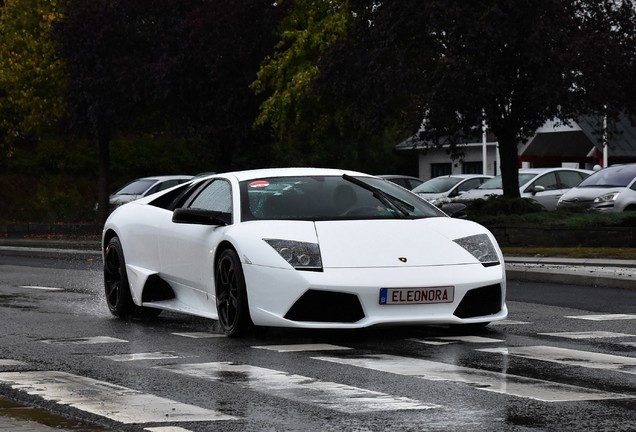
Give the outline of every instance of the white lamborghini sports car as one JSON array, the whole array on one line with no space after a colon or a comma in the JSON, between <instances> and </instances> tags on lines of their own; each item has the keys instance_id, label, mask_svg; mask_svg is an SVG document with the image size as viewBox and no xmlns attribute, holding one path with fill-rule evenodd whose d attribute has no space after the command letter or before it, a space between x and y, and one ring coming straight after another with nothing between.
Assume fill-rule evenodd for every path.
<instances>
[{"instance_id":1,"label":"white lamborghini sports car","mask_svg":"<svg viewBox=\"0 0 636 432\"><path fill-rule=\"evenodd\" d=\"M331 169L279 168L209 175L121 206L110 215L103 229L104 275L106 298L111 314L120 317L136 314L155 316L163 309L215 319L228 336L239 336L255 326L351 329L379 325L463 324L477 327L507 317L504 261L492 233L475 223L450 217L415 194L388 181L362 173Z\"/></svg>"}]
</instances>

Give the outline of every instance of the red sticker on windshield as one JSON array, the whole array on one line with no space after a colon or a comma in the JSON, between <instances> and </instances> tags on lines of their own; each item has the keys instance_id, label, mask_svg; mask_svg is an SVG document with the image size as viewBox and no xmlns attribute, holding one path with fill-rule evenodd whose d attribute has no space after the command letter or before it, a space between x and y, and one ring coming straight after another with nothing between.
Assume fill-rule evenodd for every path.
<instances>
[{"instance_id":1,"label":"red sticker on windshield","mask_svg":"<svg viewBox=\"0 0 636 432\"><path fill-rule=\"evenodd\" d=\"M257 180L252 182L248 185L248 186L252 188L264 188L270 185L270 184L268 181L264 180Z\"/></svg>"}]
</instances>

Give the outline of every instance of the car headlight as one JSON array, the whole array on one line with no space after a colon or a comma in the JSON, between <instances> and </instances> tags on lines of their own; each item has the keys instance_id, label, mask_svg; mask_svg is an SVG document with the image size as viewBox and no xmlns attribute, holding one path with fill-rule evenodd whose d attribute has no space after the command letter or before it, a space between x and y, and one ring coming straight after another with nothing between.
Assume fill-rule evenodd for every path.
<instances>
[{"instance_id":1,"label":"car headlight","mask_svg":"<svg viewBox=\"0 0 636 432\"><path fill-rule=\"evenodd\" d=\"M272 239L262 239L267 243L284 259L297 270L305 270L322 271L322 264L319 245L315 243L304 242L288 240Z\"/></svg>"},{"instance_id":2,"label":"car headlight","mask_svg":"<svg viewBox=\"0 0 636 432\"><path fill-rule=\"evenodd\" d=\"M499 258L496 250L489 237L485 233L476 235L465 237L454 240L454 242L461 246L476 258L485 266L493 266L499 264Z\"/></svg>"},{"instance_id":3,"label":"car headlight","mask_svg":"<svg viewBox=\"0 0 636 432\"><path fill-rule=\"evenodd\" d=\"M620 192L612 192L600 196L596 198L595 197L594 203L597 204L601 204L610 203L614 202L617 198L619 196Z\"/></svg>"}]
</instances>

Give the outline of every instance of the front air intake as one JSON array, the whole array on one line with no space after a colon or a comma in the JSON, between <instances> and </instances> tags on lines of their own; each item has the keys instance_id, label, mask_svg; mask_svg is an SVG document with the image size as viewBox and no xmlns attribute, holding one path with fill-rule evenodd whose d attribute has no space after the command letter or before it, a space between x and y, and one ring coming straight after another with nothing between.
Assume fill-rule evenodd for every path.
<instances>
[{"instance_id":1,"label":"front air intake","mask_svg":"<svg viewBox=\"0 0 636 432\"><path fill-rule=\"evenodd\" d=\"M359 321L365 316L359 300L357 296L353 294L314 290L309 290L299 298L290 309L285 316L286 319L293 321L314 322L353 323Z\"/></svg>"},{"instance_id":2,"label":"front air intake","mask_svg":"<svg viewBox=\"0 0 636 432\"><path fill-rule=\"evenodd\" d=\"M455 310L454 315L460 318L471 318L492 315L500 312L502 301L502 290L501 285L497 284L470 290L465 294L459 305Z\"/></svg>"}]
</instances>

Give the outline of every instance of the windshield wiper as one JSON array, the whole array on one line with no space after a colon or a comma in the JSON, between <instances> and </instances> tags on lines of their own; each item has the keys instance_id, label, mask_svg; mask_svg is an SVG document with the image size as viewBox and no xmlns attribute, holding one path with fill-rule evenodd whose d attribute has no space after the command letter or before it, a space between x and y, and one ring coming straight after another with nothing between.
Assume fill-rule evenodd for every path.
<instances>
[{"instance_id":1,"label":"windshield wiper","mask_svg":"<svg viewBox=\"0 0 636 432\"><path fill-rule=\"evenodd\" d=\"M416 209L411 205L396 197L357 178L343 173L342 178L359 186L369 191L381 202L387 207L395 210L405 218L410 218L410 212Z\"/></svg>"}]
</instances>

